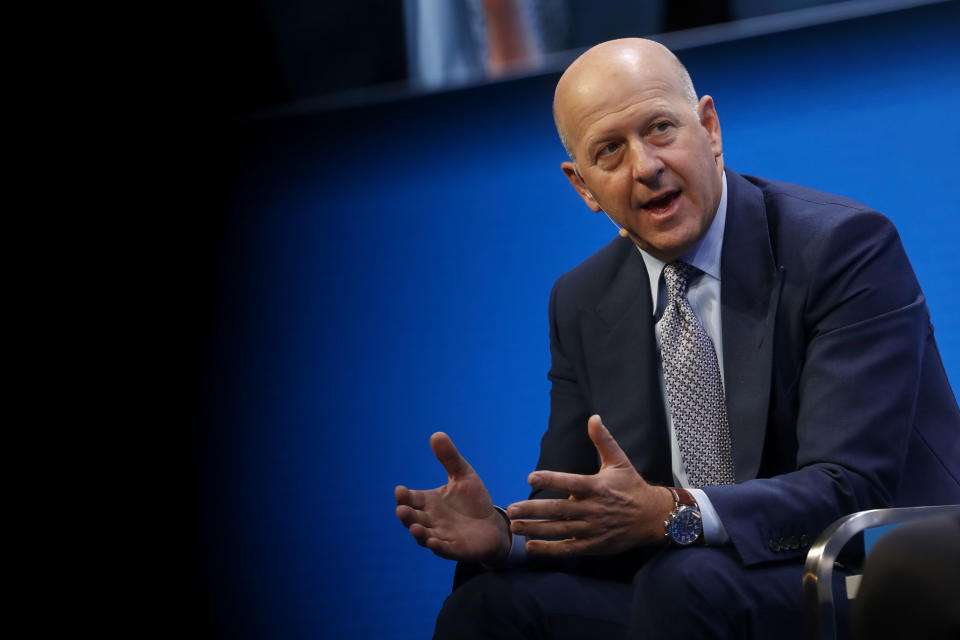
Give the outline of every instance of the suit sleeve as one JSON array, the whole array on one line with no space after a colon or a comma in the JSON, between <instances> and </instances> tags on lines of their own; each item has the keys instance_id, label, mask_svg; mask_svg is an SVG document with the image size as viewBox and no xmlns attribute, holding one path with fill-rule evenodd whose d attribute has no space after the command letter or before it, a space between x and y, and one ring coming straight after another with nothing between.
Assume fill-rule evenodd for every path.
<instances>
[{"instance_id":1,"label":"suit sleeve","mask_svg":"<svg viewBox=\"0 0 960 640\"><path fill-rule=\"evenodd\" d=\"M797 263L785 266L787 282L802 294L803 304L781 310L777 331L804 333L797 341L804 345L798 373L787 396L793 405L788 411L795 425L776 425L772 416L767 438L795 434L795 462L781 473L739 484L705 488L745 565L801 557L819 533L838 517L859 510L891 505L903 470L908 438L914 418L927 341L932 339L926 303L893 225L879 214L862 212L846 217L834 229L822 229L797 254ZM777 336L777 350L791 337ZM781 317L783 313L802 314L802 319Z\"/></svg>"}]
</instances>

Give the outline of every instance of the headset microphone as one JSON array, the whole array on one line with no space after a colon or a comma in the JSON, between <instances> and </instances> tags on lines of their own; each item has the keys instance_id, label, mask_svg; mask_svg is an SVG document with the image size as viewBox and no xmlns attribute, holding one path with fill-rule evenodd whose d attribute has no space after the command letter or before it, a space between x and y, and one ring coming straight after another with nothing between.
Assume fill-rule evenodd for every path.
<instances>
[{"instance_id":1,"label":"headset microphone","mask_svg":"<svg viewBox=\"0 0 960 640\"><path fill-rule=\"evenodd\" d=\"M601 210L608 218L614 226L618 229L618 233L620 237L625 238L629 237L629 232L624 228L616 223L602 208Z\"/></svg>"},{"instance_id":2,"label":"headset microphone","mask_svg":"<svg viewBox=\"0 0 960 640\"><path fill-rule=\"evenodd\" d=\"M625 238L629 237L629 232L624 228L615 222L609 215L606 211L601 208L600 211L603 212L613 225L618 229L618 233L620 237Z\"/></svg>"}]
</instances>

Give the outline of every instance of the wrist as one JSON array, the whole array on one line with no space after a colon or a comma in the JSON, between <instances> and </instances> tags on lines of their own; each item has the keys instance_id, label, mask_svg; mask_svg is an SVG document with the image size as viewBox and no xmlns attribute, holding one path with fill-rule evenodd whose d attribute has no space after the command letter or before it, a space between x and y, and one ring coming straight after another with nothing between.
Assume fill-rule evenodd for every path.
<instances>
[{"instance_id":1,"label":"wrist","mask_svg":"<svg viewBox=\"0 0 960 640\"><path fill-rule=\"evenodd\" d=\"M510 530L510 520L505 510L494 505L493 507L496 512L496 524L499 534L498 539L499 541L496 549L490 557L482 559L480 564L489 569L499 567L504 565L510 554L513 536Z\"/></svg>"}]
</instances>

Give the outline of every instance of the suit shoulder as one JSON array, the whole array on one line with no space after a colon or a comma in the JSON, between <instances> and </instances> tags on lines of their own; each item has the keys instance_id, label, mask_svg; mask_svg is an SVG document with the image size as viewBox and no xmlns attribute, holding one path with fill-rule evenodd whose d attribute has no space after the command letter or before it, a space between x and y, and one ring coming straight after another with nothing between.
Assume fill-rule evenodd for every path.
<instances>
[{"instance_id":1,"label":"suit shoulder","mask_svg":"<svg viewBox=\"0 0 960 640\"><path fill-rule=\"evenodd\" d=\"M866 233L897 234L894 225L886 216L855 200L803 186L753 176L743 175L745 179L761 191L771 232L775 239L779 236L795 244L804 238L810 239L848 230L852 233Z\"/></svg>"},{"instance_id":2,"label":"suit shoulder","mask_svg":"<svg viewBox=\"0 0 960 640\"><path fill-rule=\"evenodd\" d=\"M804 301L810 318L831 318L831 322L843 321L852 324L872 314L878 315L887 312L893 304L903 307L913 302L920 290L896 228L887 217L854 200L801 186L749 177L749 181L761 191L773 260L785 271L784 287L805 291L795 299ZM843 304L856 297L856 304Z\"/></svg>"}]
</instances>

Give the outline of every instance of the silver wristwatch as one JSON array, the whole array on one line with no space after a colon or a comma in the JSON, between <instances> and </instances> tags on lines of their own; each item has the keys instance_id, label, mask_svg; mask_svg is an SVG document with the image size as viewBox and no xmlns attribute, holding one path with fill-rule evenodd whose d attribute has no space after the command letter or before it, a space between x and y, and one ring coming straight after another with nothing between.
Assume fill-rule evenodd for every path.
<instances>
[{"instance_id":1,"label":"silver wristwatch","mask_svg":"<svg viewBox=\"0 0 960 640\"><path fill-rule=\"evenodd\" d=\"M698 506L692 495L683 488L669 488L674 498L674 510L668 515L668 519L664 521L665 537L674 544L680 546L689 546L702 541L703 532L702 517Z\"/></svg>"}]
</instances>

